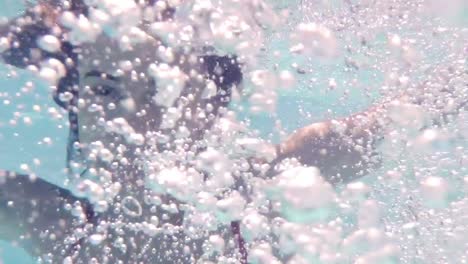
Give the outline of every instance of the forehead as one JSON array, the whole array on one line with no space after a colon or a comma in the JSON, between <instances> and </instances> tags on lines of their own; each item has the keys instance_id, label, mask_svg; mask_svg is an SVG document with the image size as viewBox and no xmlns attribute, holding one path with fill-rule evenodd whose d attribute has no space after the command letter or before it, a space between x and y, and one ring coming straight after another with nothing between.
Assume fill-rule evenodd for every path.
<instances>
[{"instance_id":1,"label":"forehead","mask_svg":"<svg viewBox=\"0 0 468 264\"><path fill-rule=\"evenodd\" d=\"M94 43L84 45L80 49L80 55L78 58L78 67L81 73L83 71L98 70L115 75L120 75L126 72L132 71L145 72L150 64L158 61L161 59L158 55L158 50L166 49L154 39L146 41L146 42L133 45L130 49L122 49L118 40L112 39L102 34Z\"/></svg>"}]
</instances>

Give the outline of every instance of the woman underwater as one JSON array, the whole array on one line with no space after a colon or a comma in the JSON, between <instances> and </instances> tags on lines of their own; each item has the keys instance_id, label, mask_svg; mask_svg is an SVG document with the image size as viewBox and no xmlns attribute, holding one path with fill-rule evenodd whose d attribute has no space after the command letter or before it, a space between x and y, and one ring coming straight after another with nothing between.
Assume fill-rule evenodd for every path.
<instances>
[{"instance_id":1,"label":"woman underwater","mask_svg":"<svg viewBox=\"0 0 468 264\"><path fill-rule=\"evenodd\" d=\"M179 229L183 224L184 210L177 209L179 194L158 196L159 201L139 204L133 201L145 201L154 197L153 190L145 188L143 175L172 166L178 166L188 175L193 172L194 163L187 157L205 151L204 136L227 111L233 91L241 86L243 76L241 59L233 55L220 56L210 53L199 55L188 48L176 50L169 59L154 51L163 43L155 37L122 50L121 43L103 34L98 35L94 42L75 44L67 37L68 30L59 23L64 11L79 15L90 16L89 7L79 0L66 2L44 1L1 29L1 37L6 37L11 45L1 54L5 63L22 68L35 68L45 59L56 59L66 67L64 75L59 79L54 94L54 101L68 112L70 125L69 144L67 152L71 177L76 183L72 193L40 179L8 172L0 172L2 183L0 187L1 200L0 223L17 227L1 234L1 239L15 242L46 263L69 261L63 263L192 263L200 259L210 259L203 255L203 237L188 236ZM273 178L283 160L295 159L303 165L317 167L324 178L332 184L345 183L365 175L380 165L376 150L392 120L387 113L390 106L403 103L404 96L390 103L381 104L361 113L339 120L330 120L309 125L296 131L283 142L268 148L269 154L265 160L252 158L251 163L269 163L269 169L261 173ZM234 245L227 254L240 263L247 263L247 251L243 240L239 233L239 221L224 226L226 238L234 235ZM139 160L152 145L168 160L148 170ZM135 224L131 233L118 226L125 222L152 223L164 227L156 234L150 234ZM59 51L41 50L37 43L44 35L55 35L61 42ZM115 194L103 193L90 179L110 184L105 189L113 189L111 182L120 183ZM155 19L163 21L173 19L176 9L167 7L160 10ZM121 208L114 210L113 203L122 204L128 202L137 213L126 219ZM204 95L205 87L214 82L217 91L210 97ZM166 94L160 89L164 85L180 91ZM231 185L234 190L242 189L242 180ZM151 1L145 5L156 5L158 1ZM121 162L113 162L114 157L119 157ZM153 136L162 140L151 141ZM169 77L160 76L166 72Z\"/></svg>"}]
</instances>

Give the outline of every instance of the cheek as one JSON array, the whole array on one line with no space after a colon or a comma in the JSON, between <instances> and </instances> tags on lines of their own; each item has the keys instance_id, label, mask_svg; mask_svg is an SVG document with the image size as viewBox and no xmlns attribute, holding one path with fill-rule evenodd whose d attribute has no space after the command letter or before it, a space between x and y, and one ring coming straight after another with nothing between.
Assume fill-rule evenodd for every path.
<instances>
[{"instance_id":1,"label":"cheek","mask_svg":"<svg viewBox=\"0 0 468 264\"><path fill-rule=\"evenodd\" d=\"M115 134L106 132L103 122L111 121L117 118L123 118L134 131L141 133L147 128L143 125L146 123L145 118L148 116L143 116L139 117L135 111L129 111L119 103L115 103L116 107L111 110L103 106L102 110L94 112L89 110L89 104L78 112L79 135L80 141L85 147L89 144L96 141L101 141L105 146L113 142L118 141ZM103 111L106 114L102 114Z\"/></svg>"},{"instance_id":2,"label":"cheek","mask_svg":"<svg viewBox=\"0 0 468 264\"><path fill-rule=\"evenodd\" d=\"M92 121L96 119L94 117L88 113L85 113L86 110L80 110L79 115L78 113L79 134L80 141L81 143L86 145L93 141L94 136L95 136L92 125L95 124L95 120L94 122Z\"/></svg>"},{"instance_id":3,"label":"cheek","mask_svg":"<svg viewBox=\"0 0 468 264\"><path fill-rule=\"evenodd\" d=\"M96 141L100 141L105 144L110 140L110 136L107 134L102 126L98 125L98 120L100 117L100 115L96 113L89 113L85 108L78 113L79 135L80 143L82 143L85 147L89 144Z\"/></svg>"},{"instance_id":4,"label":"cheek","mask_svg":"<svg viewBox=\"0 0 468 264\"><path fill-rule=\"evenodd\" d=\"M144 135L146 131L155 129L159 127L161 112L161 108L148 100L146 90L136 89L139 87L133 87L132 92L129 97L119 100L115 100L111 97L100 97L84 94L82 95L83 105L80 109L78 115L80 142L86 147L87 144L97 141L101 141L105 145L117 141L115 134L106 133L102 124L98 120L111 121L117 118L124 118L133 131Z\"/></svg>"},{"instance_id":5,"label":"cheek","mask_svg":"<svg viewBox=\"0 0 468 264\"><path fill-rule=\"evenodd\" d=\"M133 92L131 97L121 101L117 105L117 109L111 113L105 116L109 117L121 117L125 119L135 132L143 134L148 130L153 130L157 128L159 123L159 117L161 114L161 108L159 107L148 99L148 97L145 92Z\"/></svg>"},{"instance_id":6,"label":"cheek","mask_svg":"<svg viewBox=\"0 0 468 264\"><path fill-rule=\"evenodd\" d=\"M83 103L79 108L78 116L79 132L80 142L86 145L92 142L99 140L103 141L107 136L104 129L103 124L100 124L99 120L104 121L110 120L118 116L116 112L118 109L118 107L114 107L109 110L109 104L113 102L109 99L101 97L88 94L83 94L81 99Z\"/></svg>"}]
</instances>

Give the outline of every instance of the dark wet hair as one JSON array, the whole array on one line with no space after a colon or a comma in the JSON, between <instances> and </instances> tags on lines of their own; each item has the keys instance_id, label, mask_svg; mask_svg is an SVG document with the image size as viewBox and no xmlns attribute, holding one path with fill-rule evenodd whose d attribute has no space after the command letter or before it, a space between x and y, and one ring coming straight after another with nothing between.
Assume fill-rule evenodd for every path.
<instances>
[{"instance_id":1,"label":"dark wet hair","mask_svg":"<svg viewBox=\"0 0 468 264\"><path fill-rule=\"evenodd\" d=\"M227 107L231 99L232 92L232 88L241 83L243 77L240 64L238 60L237 56L232 55L220 56L211 54L213 55L209 55L201 56L203 63L204 72L207 78L213 80L217 87L217 93L210 101L215 107L216 111L221 107Z\"/></svg>"}]
</instances>

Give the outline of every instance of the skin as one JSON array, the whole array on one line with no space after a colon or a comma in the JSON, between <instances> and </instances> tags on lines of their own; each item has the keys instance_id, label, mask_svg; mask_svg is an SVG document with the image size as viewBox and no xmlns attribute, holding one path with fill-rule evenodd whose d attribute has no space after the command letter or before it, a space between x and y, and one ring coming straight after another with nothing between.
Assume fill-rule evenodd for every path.
<instances>
[{"instance_id":1,"label":"skin","mask_svg":"<svg viewBox=\"0 0 468 264\"><path fill-rule=\"evenodd\" d=\"M101 127L96 125L99 118L103 117L107 120L112 120L118 117L122 117L139 133L143 133L152 127L156 127L161 121L159 117L162 109L158 107L150 107L151 101L151 97L155 88L151 82L150 77L140 78L136 81L131 80L129 74L119 76L117 80L110 76L117 76L118 62L135 58L144 58L149 55L133 52L122 53L112 54L111 50L119 49L115 43L106 38L102 38L96 44L96 48L88 49L85 48L86 52L83 57L90 57L94 60L81 59L78 68L82 88L80 91L80 98L82 101L79 106L78 116L80 141L85 151L85 156L87 156L86 146L93 142L100 140L106 147L115 139ZM99 92L97 87L105 85L112 88L109 95L104 95ZM145 73L151 61L144 61L142 66L135 69L138 73ZM102 106L100 111L92 112L87 109L94 104ZM87 74L94 71L101 72L103 76L93 76L87 77ZM146 113L146 117L142 118L135 118L143 109ZM114 104L113 108L109 110L109 104ZM151 56L156 59L153 53Z\"/></svg>"},{"instance_id":2,"label":"skin","mask_svg":"<svg viewBox=\"0 0 468 264\"><path fill-rule=\"evenodd\" d=\"M382 138L381 136L384 131L384 127L381 122L385 119L380 119L385 111L385 106L380 106L369 109L365 112L356 114L340 120L328 120L323 122L311 124L296 131L292 134L283 142L276 147L277 151L277 159L272 163L274 164L288 158L295 158L303 164L319 168L322 175L332 184L344 183L349 182L365 175L371 170L379 167L381 162L376 154L375 150Z\"/></svg>"},{"instance_id":3,"label":"skin","mask_svg":"<svg viewBox=\"0 0 468 264\"><path fill-rule=\"evenodd\" d=\"M80 142L84 147L97 140L106 145L115 141L115 137L96 125L101 117L110 120L117 118L124 118L136 133L144 134L148 131L155 131L161 124L165 109L166 108L154 103L153 97L156 93L157 87L155 80L148 73L149 64L162 60L156 54L157 41L153 39L143 45L137 45L133 50L121 52L117 43L102 35L91 47L84 47L85 52L79 61L78 68L80 79L80 96L81 102L78 113ZM182 63L174 63L188 78L181 95L184 99L179 99L173 106L180 105L184 100L184 112L190 109L193 114L199 112L209 103L215 104L214 100L202 101L200 97L204 86L204 78L200 75L204 72L197 56L190 54L185 55L177 54L175 60L186 60ZM172 129L176 130L183 125L188 128L193 139L199 139L203 130L208 127L208 120L193 120L182 118ZM126 61L132 61L134 66L131 71L121 72L119 64ZM99 92L99 88L105 85L112 88L107 96ZM103 107L102 111L91 112L88 108L94 104L99 105ZM89 72L100 72L102 76L89 76ZM163 132L169 134L171 129L162 129ZM137 79L131 77L137 75ZM113 103L113 107L108 106Z\"/></svg>"}]
</instances>

